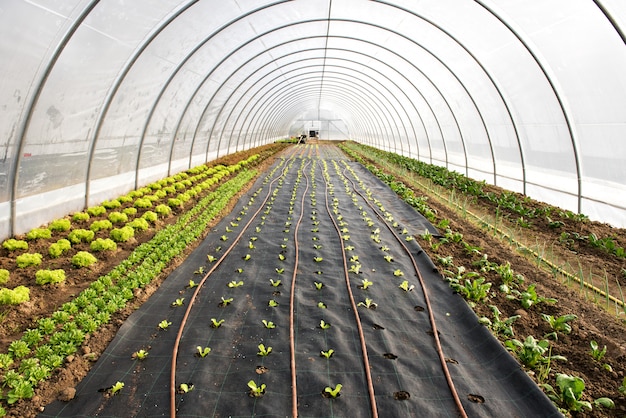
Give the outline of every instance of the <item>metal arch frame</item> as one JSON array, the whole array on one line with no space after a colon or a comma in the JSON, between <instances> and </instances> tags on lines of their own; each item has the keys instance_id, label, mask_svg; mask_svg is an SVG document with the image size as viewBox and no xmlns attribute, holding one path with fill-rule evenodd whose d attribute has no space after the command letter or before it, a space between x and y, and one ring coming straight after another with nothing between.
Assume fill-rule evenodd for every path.
<instances>
[{"instance_id":1,"label":"metal arch frame","mask_svg":"<svg viewBox=\"0 0 626 418\"><path fill-rule=\"evenodd\" d=\"M287 95L293 95L294 93L288 89L295 87L298 84L309 83L313 80L317 80L320 76L310 76L296 83L291 80L304 75L313 74L319 74L316 72L312 72L298 75L285 80L277 85L291 83L279 89L273 86L273 90L269 90L259 99L263 98L269 94L269 98L265 100L258 100L255 104L257 110L251 120L250 124L255 126L252 130L254 134L258 136L261 132L255 127L263 124L262 119L255 116L258 114L262 114L265 112L264 108L268 108L269 106L275 104L271 101L276 97ZM352 83L348 84L353 91L355 88L358 94L354 93L361 101L358 103L368 103L367 108L370 114L374 119L378 119L378 122L372 125L374 129L378 128L380 137L388 137L387 127L382 119L387 119L387 124L389 124L387 117L380 109L380 105L376 103L379 99L375 97L373 98L369 95L365 95L359 90L362 86ZM374 112L375 108L378 108L378 112Z\"/></svg>"},{"instance_id":2,"label":"metal arch frame","mask_svg":"<svg viewBox=\"0 0 626 418\"><path fill-rule=\"evenodd\" d=\"M582 172L579 152L578 149L578 136L575 132L574 125L572 121L572 117L564 95L553 79L548 69L549 65L543 62L542 58L538 56L529 43L525 36L518 32L511 24L507 22L495 11L482 0L473 0L496 19L513 34L529 53L543 74L546 80L549 84L558 103L567 127L572 147L576 169L577 181L578 185L577 208L578 213L581 213L582 205Z\"/></svg>"},{"instance_id":3,"label":"metal arch frame","mask_svg":"<svg viewBox=\"0 0 626 418\"><path fill-rule=\"evenodd\" d=\"M327 54L324 58L324 69L329 68L340 68L360 74L372 80L372 77L354 68L351 68L338 65L329 65L326 63L330 60L336 60L350 62L362 67L368 68L385 79L397 88L399 87L390 79L379 71L373 68L352 60L335 58L333 57L329 58ZM404 132L410 152L409 134L408 133L405 121L396 107L390 99L385 96L390 106L396 114L398 119L399 124ZM404 113L407 121L412 126L411 118L410 117L404 106L390 90L386 85L379 81L375 80L379 85L387 91ZM211 133L217 124L223 110L238 89L233 89L233 90L225 102L215 119ZM222 124L225 128L230 120L230 116L238 104L236 102L231 110L231 111ZM218 142L218 149L219 149L223 135L223 130L222 128ZM398 135L401 136L400 127L396 124L396 130ZM304 62L301 59L297 61L292 61L291 64ZM264 77L278 70L278 69L268 72ZM314 66L311 66L304 67L298 67L298 70ZM317 60L322 58L313 58L306 61ZM324 48L324 52L328 52L328 48ZM413 135L416 135L414 127L413 128ZM390 111L390 113L395 122L395 118ZM374 88L376 92L380 93L378 89ZM280 69L284 69L284 66L278 68ZM401 149L403 149L401 140ZM237 142L235 146L239 146ZM264 64L268 65L269 63Z\"/></svg>"},{"instance_id":4,"label":"metal arch frame","mask_svg":"<svg viewBox=\"0 0 626 418\"><path fill-rule=\"evenodd\" d=\"M413 107L415 114L419 119L426 135L428 135L424 122L419 112L410 98L395 82L375 69L364 64L353 60L348 60L376 72L386 78L401 92L402 92L407 100ZM227 118L229 121L234 111L239 107L242 100L250 91L263 78L260 78L241 94ZM325 48L326 51L336 51L351 52L355 54L367 57L380 63L386 65L383 61L370 55L341 48ZM310 48L285 54L264 64L266 66L284 57L306 52L317 50L322 48ZM417 142L417 134L411 118L409 116L409 122L412 128L413 134L416 140L417 152L419 157L419 142ZM283 69L287 66L303 60L291 61L278 69ZM240 112L232 125L237 126L242 113ZM241 108L245 109L250 101L256 94L255 92ZM406 78L398 71L395 73L402 77L414 87L411 81ZM250 72L250 75L244 79L244 83L254 74ZM405 108L401 105L407 117L409 115ZM237 149L239 145L239 135L236 142ZM395 70L392 66L387 65L387 68ZM339 58L331 57L333 60ZM265 77L272 72L263 76ZM409 139L407 135L407 140Z\"/></svg>"},{"instance_id":5,"label":"metal arch frame","mask_svg":"<svg viewBox=\"0 0 626 418\"><path fill-rule=\"evenodd\" d=\"M268 111L270 112L262 112L258 119L256 120L255 125L259 125L262 127L255 131L258 137L264 129L267 130L266 126L271 124L280 114L281 106L286 106L281 103L286 103L290 98L281 99L281 100L276 99L276 105L268 103L263 106L267 109L270 108L270 105L275 106ZM310 77L300 81L308 83L305 88L303 85L301 90L296 93L289 92L291 91L280 92L280 95L288 95L297 97L297 94L301 94L308 89L315 89L318 85L310 83L317 83L320 76ZM327 86L334 87L328 91L337 91L337 94L340 94L342 90L337 88L343 88L346 90L344 86L338 85L343 79L333 76L328 78ZM388 136L387 130L384 124L381 121L381 124L375 125L380 127L384 130L386 135ZM361 86L353 85L349 87L356 88L356 86L360 89L363 87ZM368 107L374 106L378 107L378 104L374 103ZM384 137L381 133L379 137ZM268 114L264 117L264 113ZM360 98L361 96L356 96Z\"/></svg>"},{"instance_id":6,"label":"metal arch frame","mask_svg":"<svg viewBox=\"0 0 626 418\"><path fill-rule=\"evenodd\" d=\"M136 49L120 70L117 76L111 85L108 91L97 118L93 132L90 141L88 154L89 160L87 167L85 193L85 207L89 206L90 188L92 172L92 163L102 127L113 100L123 82L133 66L148 47L158 36L162 31L190 8L200 0L190 0L188 3L182 6L163 21L150 34ZM137 158L135 166L135 187L138 188L138 172L139 160L143 146L144 137L142 136L138 144L137 153Z\"/></svg>"},{"instance_id":7,"label":"metal arch frame","mask_svg":"<svg viewBox=\"0 0 626 418\"><path fill-rule=\"evenodd\" d=\"M368 130L373 133L381 129L381 123L375 121L380 117L380 116L368 109L368 113L364 111L370 106L369 101L367 107L362 106L363 102L358 103L350 97L349 99L344 97L344 102L348 102L362 114L367 126ZM246 122L248 126L247 130L251 130L250 136L256 135L258 138L258 132L255 128L251 129L252 125L256 126L259 122L259 120L256 116L261 110L261 104L260 106L257 100L249 113L250 117L250 122L244 121L244 127ZM264 93L263 96L270 94L271 95L282 95L290 92L284 93L283 90L287 88L285 87L280 90L270 90ZM379 138L383 136L381 131L373 138ZM287 106L291 102L284 102L283 107ZM297 96L293 96L292 102L297 100ZM257 108L253 113L252 110L256 107ZM306 82L306 80L302 80L301 82ZM260 141L254 140L255 143Z\"/></svg>"},{"instance_id":8,"label":"metal arch frame","mask_svg":"<svg viewBox=\"0 0 626 418\"><path fill-rule=\"evenodd\" d=\"M25 113L19 124L16 134L16 150L15 157L10 170L13 179L11 189L9 192L10 206L10 217L9 234L13 237L16 227L17 216L16 199L16 191L19 179L19 173L25 141L33 114L35 108L51 73L55 66L60 56L75 33L87 17L98 4L100 0L91 0L79 14L67 29L54 49L49 60L40 76L33 84L34 90L25 106Z\"/></svg>"},{"instance_id":9,"label":"metal arch frame","mask_svg":"<svg viewBox=\"0 0 626 418\"><path fill-rule=\"evenodd\" d=\"M295 26L300 24L320 22L326 22L328 19L310 19L304 21L294 22L274 28L270 30L260 34L242 44L237 48L231 51L218 63L213 68L198 85L195 92L191 96L174 131L174 136L176 136L182 119L187 111L190 103L206 81L221 64L243 47L265 35L287 27ZM475 107L476 104L463 83L455 73L440 59L431 51L415 41L403 35L398 32L381 26L366 22L347 19L333 19L333 21L343 21L375 27L385 31L390 32L418 46L431 55L449 71L466 92ZM451 112L452 117L459 133L464 152L464 156L466 163L466 172L468 172L467 157L467 153L464 138L457 119L455 113ZM451 107L437 86L432 85L437 90L451 110ZM483 119L483 125L488 139L491 145L491 140ZM482 116L480 110L476 107L477 113L482 121ZM445 138L442 138L444 146L444 150L447 156L447 150L445 144ZM447 157L446 158L446 167L448 164ZM194 148L192 143L191 149Z\"/></svg>"},{"instance_id":10,"label":"metal arch frame","mask_svg":"<svg viewBox=\"0 0 626 418\"><path fill-rule=\"evenodd\" d=\"M595 4L609 21L624 43L626 44L626 34L621 28L618 23L613 16L603 4L598 0L592 0Z\"/></svg>"}]
</instances>

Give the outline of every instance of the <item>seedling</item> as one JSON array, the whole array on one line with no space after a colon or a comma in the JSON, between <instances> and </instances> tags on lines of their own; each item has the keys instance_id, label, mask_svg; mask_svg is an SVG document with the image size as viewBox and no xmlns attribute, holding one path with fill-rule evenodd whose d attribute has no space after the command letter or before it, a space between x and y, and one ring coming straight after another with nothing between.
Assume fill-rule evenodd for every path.
<instances>
[{"instance_id":1,"label":"seedling","mask_svg":"<svg viewBox=\"0 0 626 418\"><path fill-rule=\"evenodd\" d=\"M244 269L243 271L243 268L239 268L235 270L236 272L240 274L243 273Z\"/></svg>"},{"instance_id":2,"label":"seedling","mask_svg":"<svg viewBox=\"0 0 626 418\"><path fill-rule=\"evenodd\" d=\"M212 255L207 255L207 257L208 261L212 263L216 261L218 259Z\"/></svg>"},{"instance_id":3,"label":"seedling","mask_svg":"<svg viewBox=\"0 0 626 418\"><path fill-rule=\"evenodd\" d=\"M607 348L606 344L602 349L600 349L598 344L596 341L592 340L590 343L591 351L590 353L593 358L597 361L601 361L604 357L606 353L607 349Z\"/></svg>"},{"instance_id":4,"label":"seedling","mask_svg":"<svg viewBox=\"0 0 626 418\"><path fill-rule=\"evenodd\" d=\"M361 273L360 272L361 266L362 265L358 263L356 264L352 264L349 269L349 272L357 274Z\"/></svg>"},{"instance_id":5,"label":"seedling","mask_svg":"<svg viewBox=\"0 0 626 418\"><path fill-rule=\"evenodd\" d=\"M489 306L493 313L493 323L488 317L483 317L479 319L479 323L487 326L497 335L501 335L509 337L513 337L514 333L512 325L516 320L520 318L520 315L514 315L504 320L501 319L501 313L499 309L494 305L489 305Z\"/></svg>"},{"instance_id":6,"label":"seedling","mask_svg":"<svg viewBox=\"0 0 626 418\"><path fill-rule=\"evenodd\" d=\"M367 279L362 279L362 283L361 287L363 290L367 290L369 286L373 285L373 282L372 282Z\"/></svg>"},{"instance_id":7,"label":"seedling","mask_svg":"<svg viewBox=\"0 0 626 418\"><path fill-rule=\"evenodd\" d=\"M377 305L371 298L366 298L364 302L359 302L357 306L362 306L368 309L376 309Z\"/></svg>"},{"instance_id":8,"label":"seedling","mask_svg":"<svg viewBox=\"0 0 626 418\"><path fill-rule=\"evenodd\" d=\"M204 268L205 267L201 266L195 271L194 270L194 274L203 274L204 272Z\"/></svg>"},{"instance_id":9,"label":"seedling","mask_svg":"<svg viewBox=\"0 0 626 418\"><path fill-rule=\"evenodd\" d=\"M409 285L408 281L406 280L405 280L399 285L399 289L400 288L406 292L411 291L413 290L415 286L413 285Z\"/></svg>"},{"instance_id":10,"label":"seedling","mask_svg":"<svg viewBox=\"0 0 626 418\"><path fill-rule=\"evenodd\" d=\"M319 262L323 261L323 258L318 256L313 258L315 262Z\"/></svg>"},{"instance_id":11,"label":"seedling","mask_svg":"<svg viewBox=\"0 0 626 418\"><path fill-rule=\"evenodd\" d=\"M241 258L245 261L247 261L251 259L251 258L250 254L247 254Z\"/></svg>"},{"instance_id":12,"label":"seedling","mask_svg":"<svg viewBox=\"0 0 626 418\"><path fill-rule=\"evenodd\" d=\"M149 352L143 349L140 349L132 354L132 358L134 359L143 360L148 357Z\"/></svg>"},{"instance_id":13,"label":"seedling","mask_svg":"<svg viewBox=\"0 0 626 418\"><path fill-rule=\"evenodd\" d=\"M222 296L221 298L222 302L221 301L219 305L222 307L226 307L229 304L235 299L233 298L227 298L227 299Z\"/></svg>"},{"instance_id":14,"label":"seedling","mask_svg":"<svg viewBox=\"0 0 626 418\"><path fill-rule=\"evenodd\" d=\"M336 398L340 396L340 392L342 388L342 386L341 384L337 384L334 389L331 387L330 386L325 388L324 391L325 394L329 394L327 396L334 398Z\"/></svg>"},{"instance_id":15,"label":"seedling","mask_svg":"<svg viewBox=\"0 0 626 418\"><path fill-rule=\"evenodd\" d=\"M386 252L390 250L390 248L386 246L382 246L380 247L381 251Z\"/></svg>"},{"instance_id":16,"label":"seedling","mask_svg":"<svg viewBox=\"0 0 626 418\"><path fill-rule=\"evenodd\" d=\"M158 325L159 328L163 330L166 330L172 323L164 319Z\"/></svg>"},{"instance_id":17,"label":"seedling","mask_svg":"<svg viewBox=\"0 0 626 418\"><path fill-rule=\"evenodd\" d=\"M541 314L542 318L548 323L554 332L550 333L545 337L549 336L554 338L555 340L558 339L557 332L562 332L565 334L570 334L572 329L570 324L568 322L575 320L577 316L573 314L562 315L562 316L555 318L554 316L545 314Z\"/></svg>"},{"instance_id":18,"label":"seedling","mask_svg":"<svg viewBox=\"0 0 626 418\"><path fill-rule=\"evenodd\" d=\"M332 349L330 349L326 351L321 350L323 351L320 352L320 356L324 357L327 359L328 359L333 356L334 352L334 350Z\"/></svg>"},{"instance_id":19,"label":"seedling","mask_svg":"<svg viewBox=\"0 0 626 418\"><path fill-rule=\"evenodd\" d=\"M328 308L327 307L325 303L320 301L320 303L319 301L317 305L318 307L319 308L324 309Z\"/></svg>"},{"instance_id":20,"label":"seedling","mask_svg":"<svg viewBox=\"0 0 626 418\"><path fill-rule=\"evenodd\" d=\"M216 329L220 327L226 321L223 319L219 320L219 321L215 318L211 318L211 327Z\"/></svg>"},{"instance_id":21,"label":"seedling","mask_svg":"<svg viewBox=\"0 0 626 418\"><path fill-rule=\"evenodd\" d=\"M271 299L268 303L268 305L271 307L276 307L280 304L279 303L272 299L272 301Z\"/></svg>"},{"instance_id":22,"label":"seedling","mask_svg":"<svg viewBox=\"0 0 626 418\"><path fill-rule=\"evenodd\" d=\"M112 397L113 396L119 392L124 388L124 383L119 381L117 381L114 385L109 388L109 393Z\"/></svg>"},{"instance_id":23,"label":"seedling","mask_svg":"<svg viewBox=\"0 0 626 418\"><path fill-rule=\"evenodd\" d=\"M324 286L325 285L321 282L318 282L314 281L314 284L317 290L321 290Z\"/></svg>"},{"instance_id":24,"label":"seedling","mask_svg":"<svg viewBox=\"0 0 626 418\"><path fill-rule=\"evenodd\" d=\"M171 306L176 307L182 306L184 302L184 298L178 298L173 302L172 301Z\"/></svg>"},{"instance_id":25,"label":"seedling","mask_svg":"<svg viewBox=\"0 0 626 418\"><path fill-rule=\"evenodd\" d=\"M314 249L318 250L316 249L321 249L322 247L322 245L314 244L313 248L314 246Z\"/></svg>"},{"instance_id":26,"label":"seedling","mask_svg":"<svg viewBox=\"0 0 626 418\"><path fill-rule=\"evenodd\" d=\"M331 327L331 324L329 323L327 323L323 320L321 320L319 325L321 329L325 330Z\"/></svg>"},{"instance_id":27,"label":"seedling","mask_svg":"<svg viewBox=\"0 0 626 418\"><path fill-rule=\"evenodd\" d=\"M344 247L345 251L352 251L356 248L354 246L350 245Z\"/></svg>"},{"instance_id":28,"label":"seedling","mask_svg":"<svg viewBox=\"0 0 626 418\"><path fill-rule=\"evenodd\" d=\"M189 280L188 288L189 286L189 288L193 288L199 285L193 280Z\"/></svg>"},{"instance_id":29,"label":"seedling","mask_svg":"<svg viewBox=\"0 0 626 418\"><path fill-rule=\"evenodd\" d=\"M351 263L357 263L359 260L359 256L357 255L355 255L351 257L350 260Z\"/></svg>"},{"instance_id":30,"label":"seedling","mask_svg":"<svg viewBox=\"0 0 626 418\"><path fill-rule=\"evenodd\" d=\"M383 257L385 258L384 259L388 262L389 262L389 263L393 261L393 257L391 255L387 255Z\"/></svg>"},{"instance_id":31,"label":"seedling","mask_svg":"<svg viewBox=\"0 0 626 418\"><path fill-rule=\"evenodd\" d=\"M275 325L272 321L262 320L263 325L264 323L265 328L270 329L274 329L276 327Z\"/></svg>"},{"instance_id":32,"label":"seedling","mask_svg":"<svg viewBox=\"0 0 626 418\"><path fill-rule=\"evenodd\" d=\"M194 389L194 385L193 384L181 383L179 386L178 392L181 393L187 393L193 390Z\"/></svg>"},{"instance_id":33,"label":"seedling","mask_svg":"<svg viewBox=\"0 0 626 418\"><path fill-rule=\"evenodd\" d=\"M238 281L232 280L234 281L229 282L228 285L229 288L236 288L244 285L244 283L245 282L241 281L236 282Z\"/></svg>"},{"instance_id":34,"label":"seedling","mask_svg":"<svg viewBox=\"0 0 626 418\"><path fill-rule=\"evenodd\" d=\"M270 282L273 287L277 287L282 285L281 280L277 280L275 281L272 279L270 279Z\"/></svg>"},{"instance_id":35,"label":"seedling","mask_svg":"<svg viewBox=\"0 0 626 418\"><path fill-rule=\"evenodd\" d=\"M227 241L228 239L228 237L224 235L223 235L220 237L221 241Z\"/></svg>"},{"instance_id":36,"label":"seedling","mask_svg":"<svg viewBox=\"0 0 626 418\"><path fill-rule=\"evenodd\" d=\"M257 385L252 379L248 383L248 387L250 388L249 395L252 397L262 397L265 393L266 388L266 384L262 384L258 386Z\"/></svg>"},{"instance_id":37,"label":"seedling","mask_svg":"<svg viewBox=\"0 0 626 418\"><path fill-rule=\"evenodd\" d=\"M279 260L283 261L287 258L282 254L279 254L278 256Z\"/></svg>"},{"instance_id":38,"label":"seedling","mask_svg":"<svg viewBox=\"0 0 626 418\"><path fill-rule=\"evenodd\" d=\"M568 361L565 357L558 355L552 355L549 351L549 340L536 340L531 334L522 342L516 339L513 339L505 341L505 346L510 350L516 353L521 363L531 368L535 368L541 364L548 363L554 360Z\"/></svg>"},{"instance_id":39,"label":"seedling","mask_svg":"<svg viewBox=\"0 0 626 418\"><path fill-rule=\"evenodd\" d=\"M197 355L202 358L206 357L211 351L211 348L207 346L208 347L205 347L197 346Z\"/></svg>"},{"instance_id":40,"label":"seedling","mask_svg":"<svg viewBox=\"0 0 626 418\"><path fill-rule=\"evenodd\" d=\"M285 269L283 268L276 268L275 271L279 274L283 274Z\"/></svg>"},{"instance_id":41,"label":"seedling","mask_svg":"<svg viewBox=\"0 0 626 418\"><path fill-rule=\"evenodd\" d=\"M268 346L269 347L265 347L264 344L259 344L258 347L259 351L257 354L258 356L262 356L264 357L269 355L272 351L272 347Z\"/></svg>"},{"instance_id":42,"label":"seedling","mask_svg":"<svg viewBox=\"0 0 626 418\"><path fill-rule=\"evenodd\" d=\"M250 249L254 249L255 247L252 241L251 240L248 244L248 248Z\"/></svg>"},{"instance_id":43,"label":"seedling","mask_svg":"<svg viewBox=\"0 0 626 418\"><path fill-rule=\"evenodd\" d=\"M400 277L404 275L403 271L399 269L396 269L393 273L395 277Z\"/></svg>"}]
</instances>

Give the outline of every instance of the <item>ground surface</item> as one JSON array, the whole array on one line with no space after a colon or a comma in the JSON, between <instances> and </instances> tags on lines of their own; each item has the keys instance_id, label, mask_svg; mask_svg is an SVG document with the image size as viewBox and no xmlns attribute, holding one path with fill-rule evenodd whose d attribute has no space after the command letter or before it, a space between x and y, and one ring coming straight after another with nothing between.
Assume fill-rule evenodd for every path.
<instances>
[{"instance_id":1,"label":"ground surface","mask_svg":"<svg viewBox=\"0 0 626 418\"><path fill-rule=\"evenodd\" d=\"M495 294L489 302L498 306L504 318L516 314L522 315L515 323L515 336L521 340L531 334L539 338L550 331L540 314L548 313L554 316L573 313L578 316L570 335L559 335L559 340L553 342L553 353L567 357L567 362L552 363L551 377L560 372L580 376L586 382L585 399L592 400L601 396L608 396L615 401L617 408L611 411L596 408L586 416L623 416L626 411L626 401L617 389L622 383L626 367L625 352L625 330L621 319L616 319L614 306L612 315L599 307L588 294L581 294L574 288L569 288L551 274L539 269L536 265L499 240L492 237L484 230L472 224L432 197L428 204L436 210L438 219L449 219L451 228L464 234L465 239L483 250L492 261L504 262L508 260L515 271L525 276L528 282L537 283L538 294L559 299L556 305L540 305L527 310ZM51 401L64 396L84 377L93 364L90 359L97 358L104 350L126 318L158 288L159 280L149 287L138 293L132 307L117 315L112 322L89 338L82 347L82 351L69 358L63 369L56 372L50 380L37 388L34 398L28 402L19 402L8 416L33 416ZM26 274L16 280L12 274L12 285L25 284L32 286L31 301L16 308L5 308L0 326L0 352L6 352L9 343L16 338L38 318L48 315L56 308L84 288L101 273L105 272L124 258L126 249L122 248L118 254L99 263L97 268L87 272L75 271L66 285L59 288L34 288L32 275ZM561 232L537 223L531 229L519 231L519 237L526 234L530 243L541 242L573 266L580 263L585 271L594 267L600 273L606 269L609 285L623 279L624 260L612 258L583 242L573 241L562 246L559 239ZM568 224L569 231L594 232L598 237L613 236L621 246L626 246L626 232L593 222ZM456 265L469 265L476 260L460 248L445 245L435 252L420 241L434 260L441 256L453 255ZM607 347L607 354L601 362L594 361L589 354L589 343L592 339ZM6 252L0 249L0 267L10 268L11 262ZM489 212L492 208L486 202L475 201L475 210ZM489 316L487 305L478 305L479 315ZM408 185L414 180L405 172L398 170L395 175L404 176ZM58 267L71 271L68 260L59 260ZM136 245L148 239L147 235L137 237ZM487 276L497 287L498 278ZM612 371L606 371L602 364L610 364ZM383 169L394 168L385 163ZM167 271L172 271L176 265L172 265Z\"/></svg>"}]
</instances>

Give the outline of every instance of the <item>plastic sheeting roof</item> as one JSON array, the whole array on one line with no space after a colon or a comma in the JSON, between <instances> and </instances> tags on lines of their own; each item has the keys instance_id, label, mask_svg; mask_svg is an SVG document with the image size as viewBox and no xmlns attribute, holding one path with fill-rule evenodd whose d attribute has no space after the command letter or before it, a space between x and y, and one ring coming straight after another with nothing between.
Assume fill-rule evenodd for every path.
<instances>
[{"instance_id":1,"label":"plastic sheeting roof","mask_svg":"<svg viewBox=\"0 0 626 418\"><path fill-rule=\"evenodd\" d=\"M47 221L220 156L313 130L323 139L350 139L436 164L622 227L626 226L626 76L626 2L619 0L297 0L286 1L250 0L3 0L0 8L0 237L25 231Z\"/></svg>"}]
</instances>

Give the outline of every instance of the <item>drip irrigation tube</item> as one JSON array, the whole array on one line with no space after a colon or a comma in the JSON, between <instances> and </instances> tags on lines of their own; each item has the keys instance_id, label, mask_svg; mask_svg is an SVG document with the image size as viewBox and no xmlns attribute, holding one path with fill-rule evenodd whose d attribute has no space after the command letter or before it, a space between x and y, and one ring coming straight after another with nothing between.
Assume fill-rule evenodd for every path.
<instances>
[{"instance_id":1,"label":"drip irrigation tube","mask_svg":"<svg viewBox=\"0 0 626 418\"><path fill-rule=\"evenodd\" d=\"M272 185L281 178L284 177L286 172L289 168L289 161L294 160L293 154L285 164L285 167L279 176L278 176L269 183L268 192L258 210L252 215L250 219L245 225L229 247L220 258L214 263L213 267L209 270L198 284L183 317L177 334L172 352L170 379L170 418L176 418L176 405L175 401L176 395L176 371L178 351L184 329L192 308L197 297L204 284L208 278L221 264L236 245L263 208L270 196L272 191Z\"/></svg>"},{"instance_id":2,"label":"drip irrigation tube","mask_svg":"<svg viewBox=\"0 0 626 418\"><path fill-rule=\"evenodd\" d=\"M348 295L353 312L355 317L363 359L365 373L370 401L370 405L373 418L377 418L378 414L370 367L362 325L351 288L349 276L349 271L347 265L347 259L345 249L343 245L341 245L342 250L341 251L345 281ZM331 213L331 211L328 205L328 182L325 176L324 177L325 185L325 203L326 209L336 231L338 236L339 242L342 242L341 233L340 229Z\"/></svg>"},{"instance_id":3,"label":"drip irrigation tube","mask_svg":"<svg viewBox=\"0 0 626 418\"><path fill-rule=\"evenodd\" d=\"M425 282L415 259L408 248L400 238L394 229L380 213L376 207L357 189L353 180L345 174L347 167L343 174L345 178L351 182L354 192L359 195L391 233L403 249L410 260L417 275L423 294L427 309L432 330L434 336L437 354L439 358L443 372L452 395L461 417L468 418L461 401L449 371L438 334L436 323Z\"/></svg>"}]
</instances>

